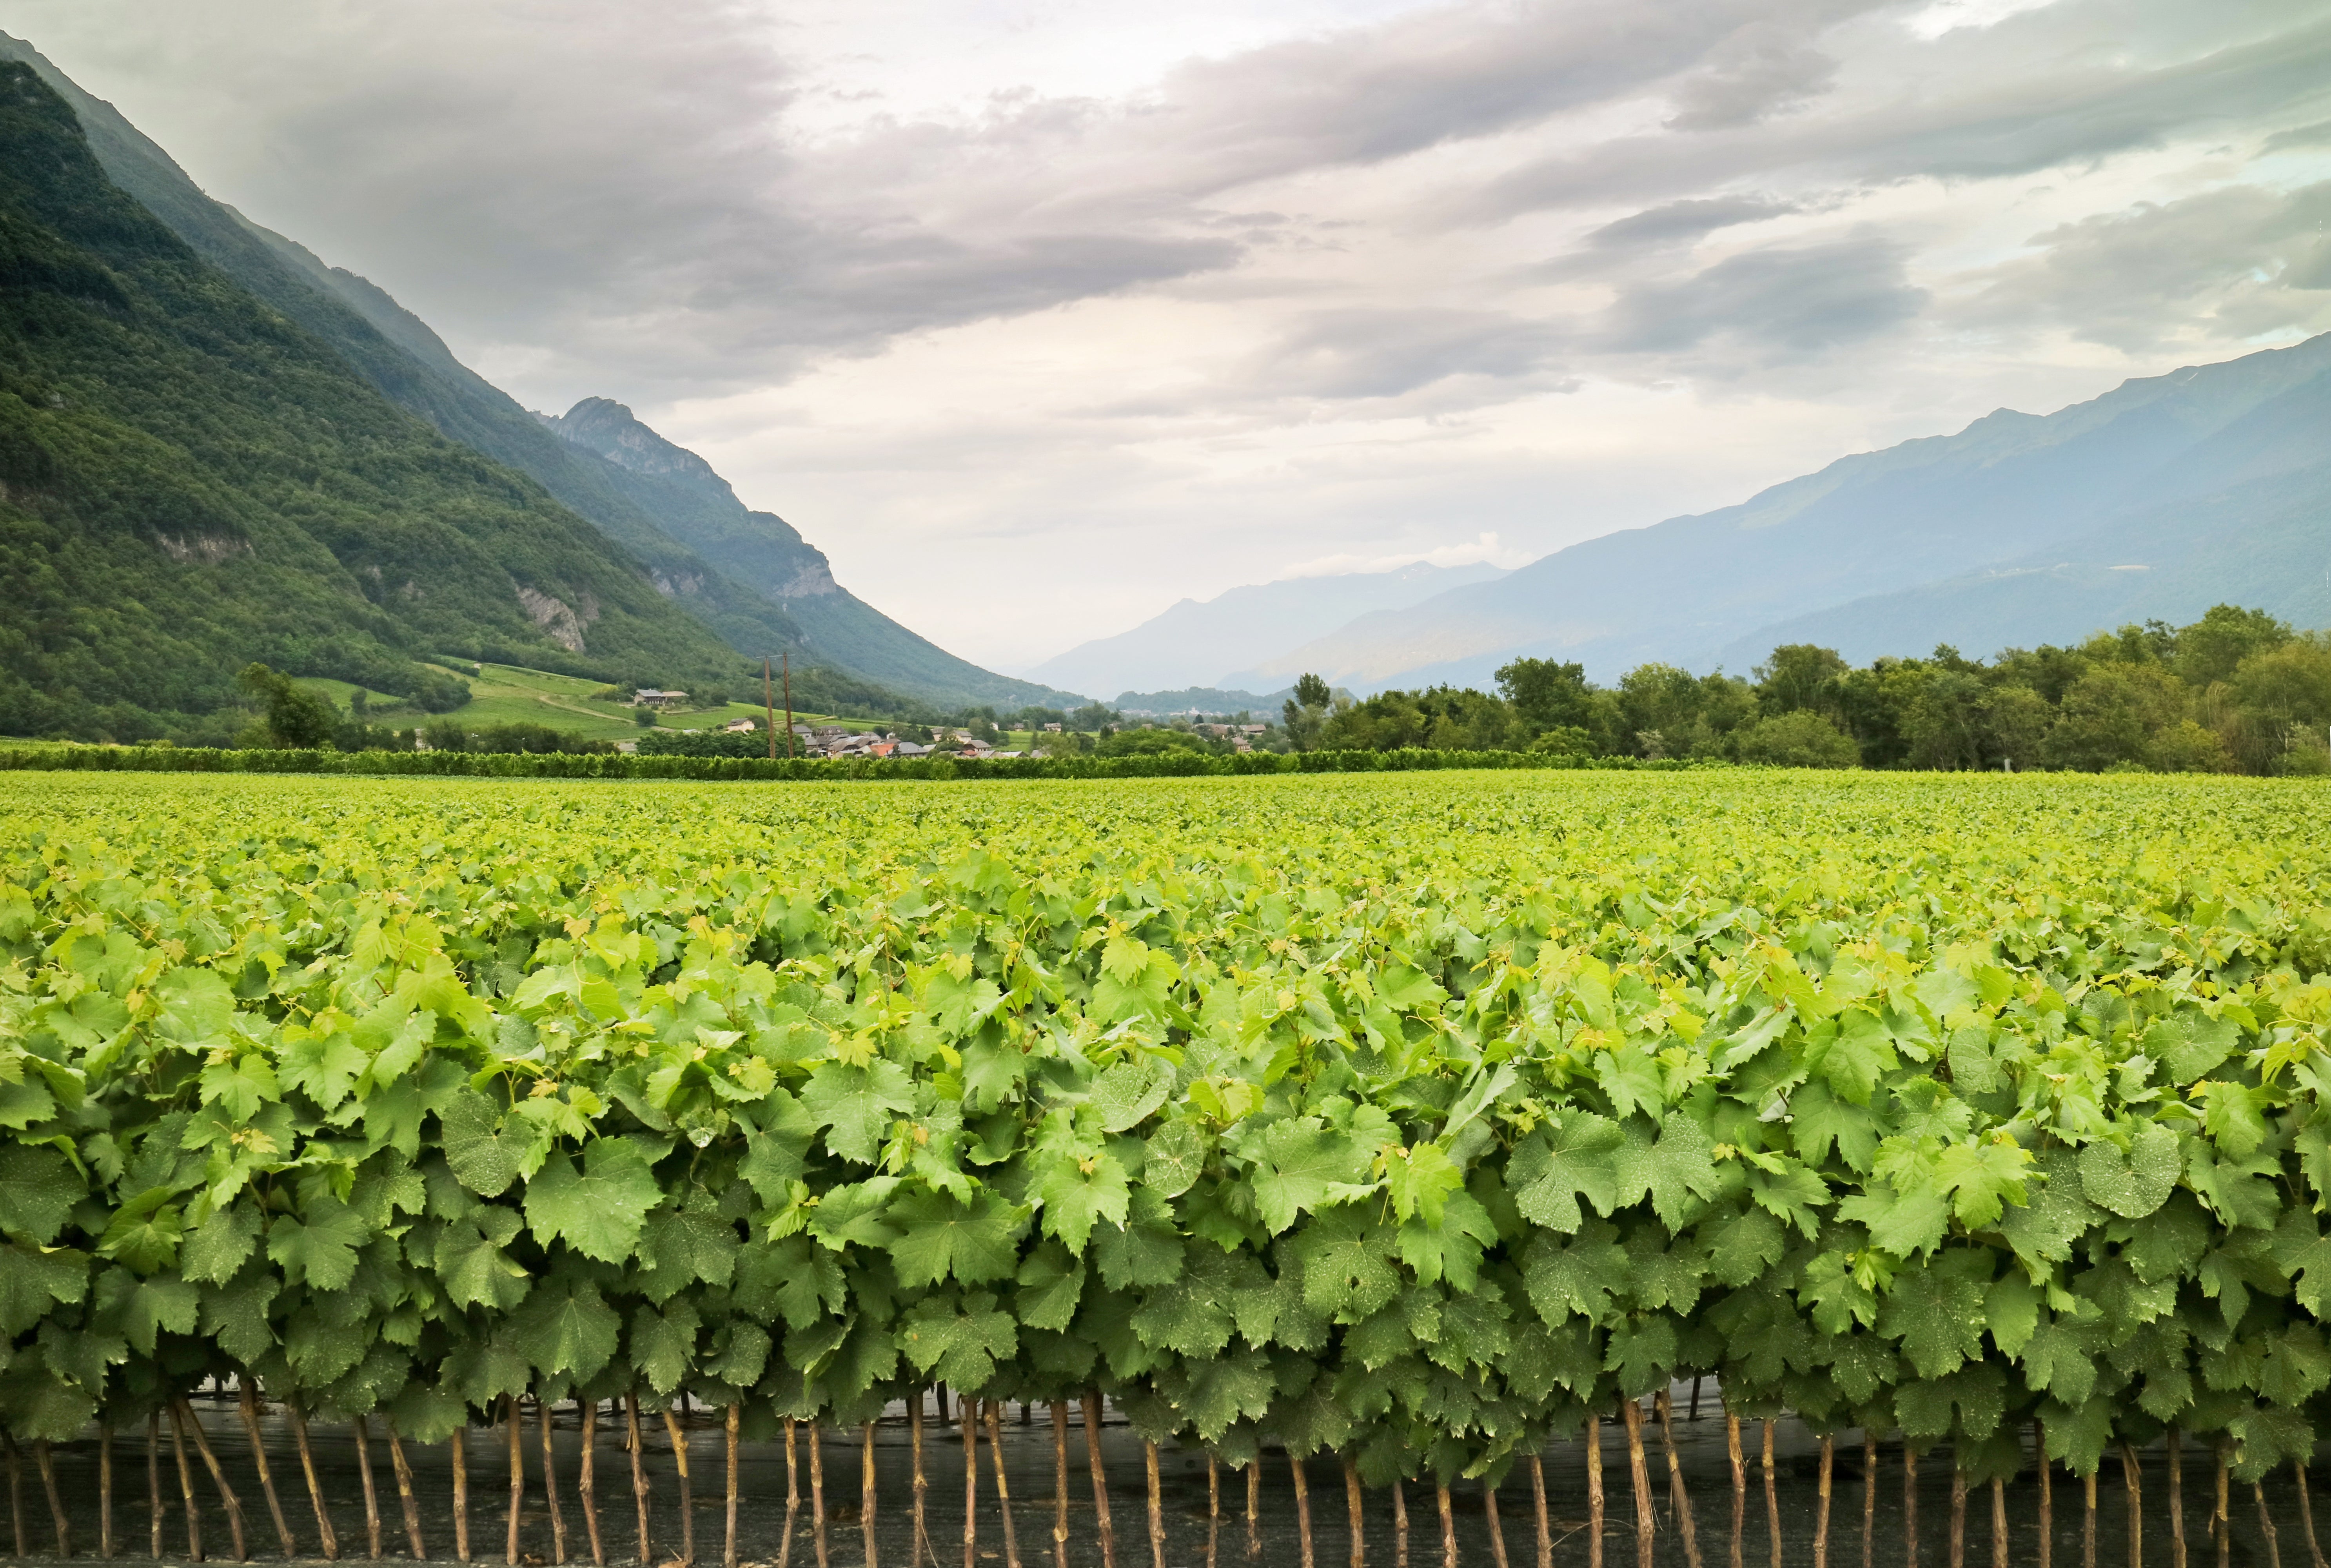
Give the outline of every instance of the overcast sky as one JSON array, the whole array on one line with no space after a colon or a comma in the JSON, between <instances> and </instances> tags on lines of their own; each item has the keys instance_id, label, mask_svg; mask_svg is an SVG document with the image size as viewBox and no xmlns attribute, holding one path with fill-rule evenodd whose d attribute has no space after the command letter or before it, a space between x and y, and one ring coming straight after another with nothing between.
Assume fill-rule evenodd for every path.
<instances>
[{"instance_id":1,"label":"overcast sky","mask_svg":"<svg viewBox=\"0 0 2331 1568\"><path fill-rule=\"evenodd\" d=\"M210 193L388 289L486 375L538 409L611 395L801 527L860 594L962 654L1008 670L1237 583L1421 558L1520 563L1581 537L1723 504L1851 451L1950 430L2002 404L2041 413L2139 375L2284 344L2331 325L2331 6L2319 0L0 0L0 29L25 38L164 145Z\"/></svg>"}]
</instances>

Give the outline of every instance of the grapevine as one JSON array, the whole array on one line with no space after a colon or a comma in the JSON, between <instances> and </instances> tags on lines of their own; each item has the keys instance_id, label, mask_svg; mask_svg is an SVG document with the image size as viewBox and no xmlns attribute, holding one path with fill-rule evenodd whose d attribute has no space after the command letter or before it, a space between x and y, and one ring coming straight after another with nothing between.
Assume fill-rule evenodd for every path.
<instances>
[{"instance_id":1,"label":"grapevine","mask_svg":"<svg viewBox=\"0 0 2331 1568\"><path fill-rule=\"evenodd\" d=\"M2260 782L1539 774L794 787L32 774L0 779L0 1421L21 1442L176 1420L195 1383L229 1378L314 1420L366 1419L401 1442L442 1443L519 1399L632 1402L650 1426L685 1392L756 1442L811 1421L851 1432L934 1383L956 1392L969 1454L979 1402L1113 1402L1146 1438L1244 1467L1268 1451L1338 1456L1357 1487L1527 1476L1541 1446L1697 1373L1719 1375L1733 1418L1900 1434L1978 1487L2015 1473L2031 1427L2076 1475L2176 1428L2250 1482L2311 1454L2331 1367L2326 1342L2331 858L2304 786Z\"/></svg>"}]
</instances>

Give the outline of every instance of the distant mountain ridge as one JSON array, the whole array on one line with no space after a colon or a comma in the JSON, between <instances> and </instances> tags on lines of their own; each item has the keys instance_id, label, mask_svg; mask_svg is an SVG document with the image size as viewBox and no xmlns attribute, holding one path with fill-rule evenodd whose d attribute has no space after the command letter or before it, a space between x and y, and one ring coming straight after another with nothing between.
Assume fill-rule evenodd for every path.
<instances>
[{"instance_id":1,"label":"distant mountain ridge","mask_svg":"<svg viewBox=\"0 0 2331 1568\"><path fill-rule=\"evenodd\" d=\"M1974 656L2070 637L2131 614L2184 621L2230 597L2310 626L2331 622L2331 333L2292 347L2127 382L2104 395L2042 417L2002 409L1959 432L1846 458L1725 509L1585 540L1489 583L1456 588L1408 607L1375 612L1240 672L1235 684L1269 685L1310 670L1363 691L1448 682L1487 686L1498 666L1519 655L1576 660L1604 681L1645 660L1744 670L1782 641L1832 643L1851 659L1925 652L1944 641Z\"/></svg>"},{"instance_id":2,"label":"distant mountain ridge","mask_svg":"<svg viewBox=\"0 0 2331 1568\"><path fill-rule=\"evenodd\" d=\"M774 514L748 512L700 459L684 454L701 472L645 472L550 429L455 358L437 334L381 289L207 196L167 154L106 102L88 94L27 43L0 33L0 57L27 63L75 110L94 155L110 179L228 276L326 343L380 394L471 450L525 474L642 563L656 587L737 651L753 659L785 651L937 706L1051 702L1067 694L989 672L937 648L835 586L823 556ZM822 580L821 602L797 618L775 586ZM728 567L737 550L712 559L699 544L707 538L737 546L763 574L751 581Z\"/></svg>"},{"instance_id":3,"label":"distant mountain ridge","mask_svg":"<svg viewBox=\"0 0 2331 1568\"><path fill-rule=\"evenodd\" d=\"M1185 599L1125 632L1083 643L1030 670L1028 677L1094 691L1150 692L1184 687L1238 689L1256 686L1246 668L1299 641L1319 637L1367 612L1412 605L1450 588L1493 581L1504 569L1484 564L1444 567L1421 562L1385 571L1293 578L1232 588L1204 602ZM1292 684L1289 677L1262 681L1261 690Z\"/></svg>"}]
</instances>

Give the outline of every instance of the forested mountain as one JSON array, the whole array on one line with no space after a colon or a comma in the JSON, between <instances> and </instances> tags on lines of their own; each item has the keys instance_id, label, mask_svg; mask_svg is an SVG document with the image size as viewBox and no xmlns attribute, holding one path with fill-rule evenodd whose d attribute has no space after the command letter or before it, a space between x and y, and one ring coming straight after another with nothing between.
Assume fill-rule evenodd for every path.
<instances>
[{"instance_id":1,"label":"forested mountain","mask_svg":"<svg viewBox=\"0 0 2331 1568\"><path fill-rule=\"evenodd\" d=\"M614 485L671 537L694 550L717 571L785 609L815 657L841 663L903 693L947 707L1075 705L1084 699L1074 693L994 673L952 655L865 603L835 582L825 556L776 514L747 508L703 458L666 440L615 401L587 397L564 414L534 416L572 447L608 465Z\"/></svg>"},{"instance_id":2,"label":"forested mountain","mask_svg":"<svg viewBox=\"0 0 2331 1568\"><path fill-rule=\"evenodd\" d=\"M814 684L864 704L882 688L941 707L1053 700L1065 694L988 672L944 652L833 585L823 555L773 514L748 512L714 475L727 505L684 487L655 483L585 442L564 441L506 394L460 363L431 328L365 278L328 265L306 249L205 195L167 154L107 103L83 91L28 44L0 33L0 57L25 62L74 109L106 173L195 250L261 299L314 334L385 397L467 447L528 476L639 559L658 588L735 650L753 659L791 651L800 665L838 667ZM733 546L758 535L759 550L744 552L748 565L785 556L795 569L746 578L697 547L705 538ZM822 582L827 590L798 618L771 584Z\"/></svg>"},{"instance_id":3,"label":"forested mountain","mask_svg":"<svg viewBox=\"0 0 2331 1568\"><path fill-rule=\"evenodd\" d=\"M2305 626L2331 622L2331 335L2292 347L2126 383L2106 395L2044 417L2001 410L1960 432L1844 459L1727 508L1584 541L1490 583L1454 590L1403 611L1378 612L1247 670L1244 685L1287 679L1308 670L1362 690L1447 681L1479 684L1513 656L1561 657L1607 680L1641 661L1743 669L1782 642L1822 642L1855 659L1921 653L1946 641L1973 655L2069 638L2128 619L2190 620L2222 600L2250 604Z\"/></svg>"},{"instance_id":4,"label":"forested mountain","mask_svg":"<svg viewBox=\"0 0 2331 1568\"><path fill-rule=\"evenodd\" d=\"M23 63L0 62L0 732L101 729L120 738L170 731L234 700L234 673L251 660L394 691L411 689L415 654L444 651L609 679L717 684L740 670L734 652L655 589L647 571L533 482L445 438L381 397L321 338L235 283L107 179L69 106Z\"/></svg>"},{"instance_id":5,"label":"forested mountain","mask_svg":"<svg viewBox=\"0 0 2331 1568\"><path fill-rule=\"evenodd\" d=\"M1291 677L1252 682L1246 667L1333 631L1366 612L1413 605L1449 589L1496 579L1503 571L1488 564L1442 567L1422 562L1387 571L1288 579L1234 587L1204 601L1185 599L1127 632L1085 642L1030 670L1030 677L1100 693L1117 690L1156 693L1189 686L1267 690L1289 684Z\"/></svg>"}]
</instances>

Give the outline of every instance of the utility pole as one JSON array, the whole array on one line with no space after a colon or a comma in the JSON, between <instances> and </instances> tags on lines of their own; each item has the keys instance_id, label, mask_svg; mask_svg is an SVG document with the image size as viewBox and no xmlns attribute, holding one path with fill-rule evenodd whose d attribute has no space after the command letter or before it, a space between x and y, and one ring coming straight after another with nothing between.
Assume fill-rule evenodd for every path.
<instances>
[{"instance_id":1,"label":"utility pole","mask_svg":"<svg viewBox=\"0 0 2331 1568\"><path fill-rule=\"evenodd\" d=\"M793 708L790 693L789 651L785 657L784 674L787 757L790 761L794 755L794 738Z\"/></svg>"},{"instance_id":2,"label":"utility pole","mask_svg":"<svg viewBox=\"0 0 2331 1568\"><path fill-rule=\"evenodd\" d=\"M775 760L776 740L775 724L774 702L771 694L771 676L770 662L765 655L764 667L765 707L768 727L768 760Z\"/></svg>"}]
</instances>

